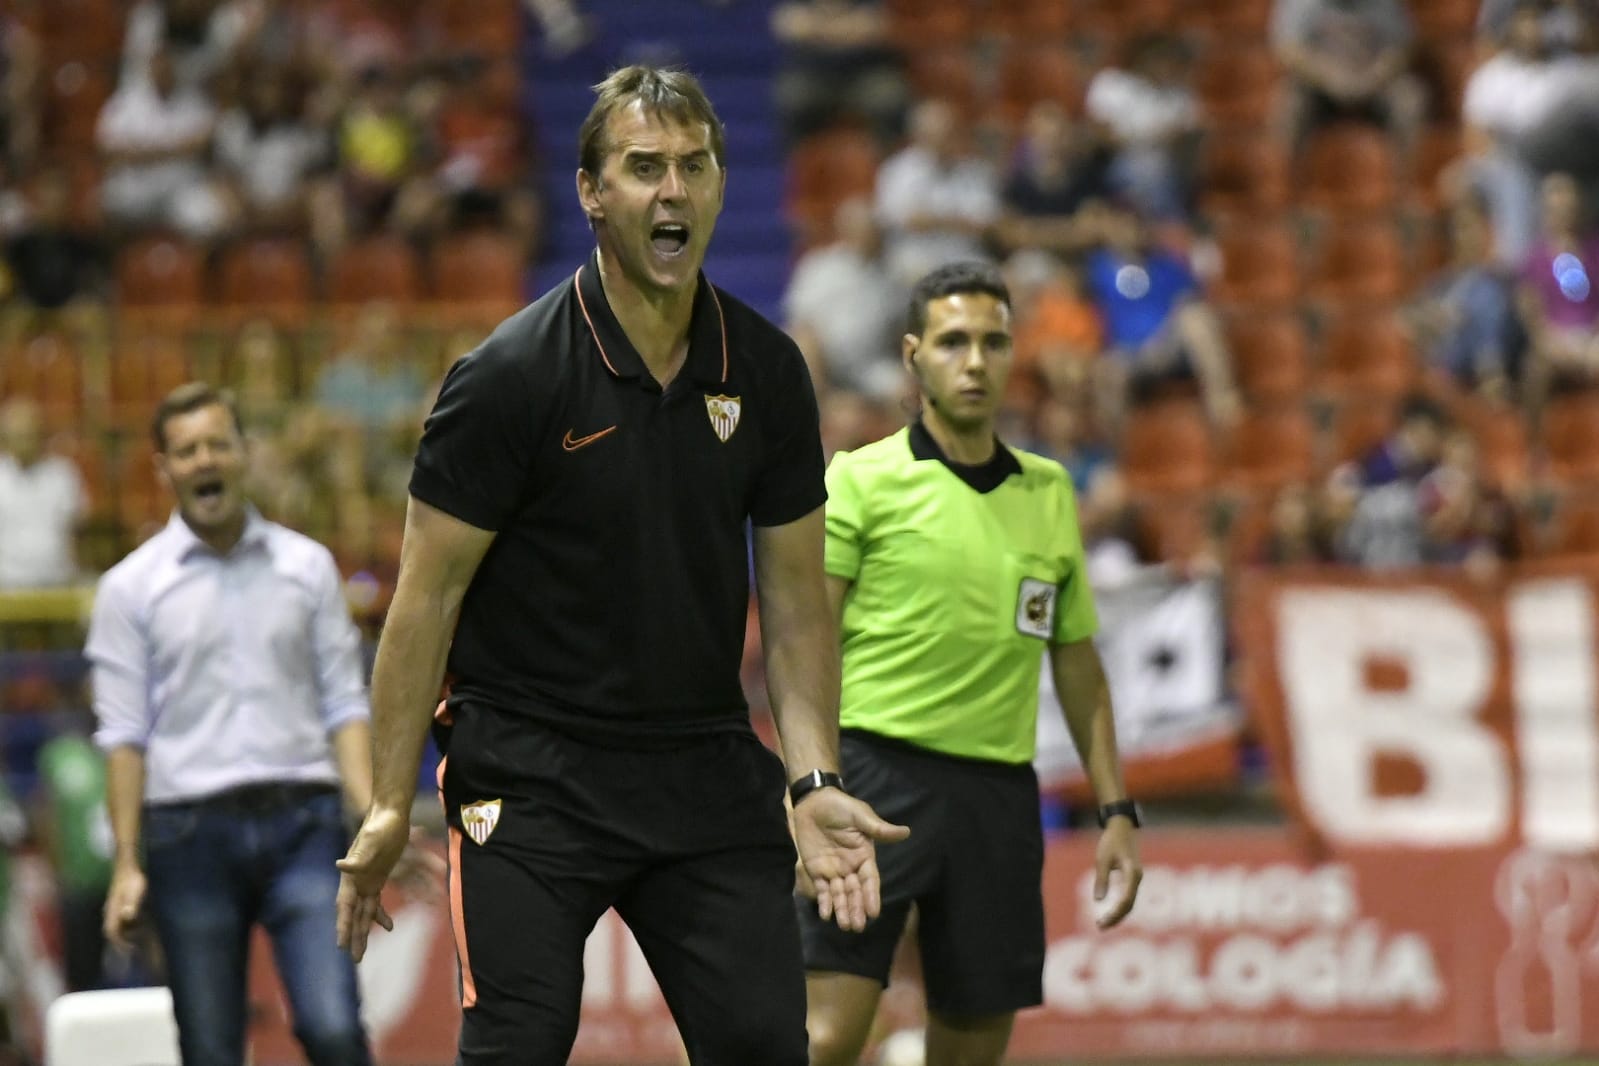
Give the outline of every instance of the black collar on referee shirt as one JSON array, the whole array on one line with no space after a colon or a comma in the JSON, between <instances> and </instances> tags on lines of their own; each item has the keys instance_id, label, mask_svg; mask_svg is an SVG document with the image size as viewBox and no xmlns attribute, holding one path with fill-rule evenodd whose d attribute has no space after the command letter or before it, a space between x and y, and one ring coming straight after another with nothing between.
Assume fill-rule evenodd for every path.
<instances>
[{"instance_id":1,"label":"black collar on referee shirt","mask_svg":"<svg viewBox=\"0 0 1599 1066\"><path fill-rule=\"evenodd\" d=\"M596 251L578 271L574 281L580 309L594 338L604 364L615 377L636 379L648 390L659 391L659 385L648 372L643 361L612 311L604 293ZM690 327L689 347L683 373L702 386L713 387L725 384L728 372L728 354L725 317L718 296L702 271L699 275Z\"/></svg>"},{"instance_id":2,"label":"black collar on referee shirt","mask_svg":"<svg viewBox=\"0 0 1599 1066\"><path fill-rule=\"evenodd\" d=\"M949 459L919 418L909 428L909 439L912 455L917 460L934 460L940 462L966 484L979 493L987 493L998 487L1009 475L1022 473L1021 464L1011 452L996 436L994 455L985 463L974 465L959 464Z\"/></svg>"}]
</instances>

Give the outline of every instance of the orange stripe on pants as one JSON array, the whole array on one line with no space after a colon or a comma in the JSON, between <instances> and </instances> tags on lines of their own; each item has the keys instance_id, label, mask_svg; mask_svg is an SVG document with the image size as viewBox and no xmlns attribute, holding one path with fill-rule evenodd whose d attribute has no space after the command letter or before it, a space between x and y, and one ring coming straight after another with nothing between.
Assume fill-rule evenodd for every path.
<instances>
[{"instance_id":1,"label":"orange stripe on pants","mask_svg":"<svg viewBox=\"0 0 1599 1066\"><path fill-rule=\"evenodd\" d=\"M462 1009L474 1006L476 999L475 984L470 967L469 955L464 925L464 909L462 903L461 880L461 832L453 826L449 826L449 875L450 893L449 906L462 986ZM447 755L440 759L436 772L436 778L439 800L447 820L448 812L443 793Z\"/></svg>"}]
</instances>

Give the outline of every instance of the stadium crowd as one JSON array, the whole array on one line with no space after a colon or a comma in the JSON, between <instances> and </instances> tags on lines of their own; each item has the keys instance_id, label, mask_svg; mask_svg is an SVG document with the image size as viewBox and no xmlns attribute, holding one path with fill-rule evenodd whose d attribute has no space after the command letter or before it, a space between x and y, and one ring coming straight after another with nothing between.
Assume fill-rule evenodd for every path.
<instances>
[{"instance_id":1,"label":"stadium crowd","mask_svg":"<svg viewBox=\"0 0 1599 1066\"><path fill-rule=\"evenodd\" d=\"M784 195L795 248L781 319L811 363L829 451L861 445L904 423L913 393L899 360L908 282L940 263L977 256L1001 263L1015 301L1017 354L1002 436L1062 462L1073 475L1096 581L1148 564L1222 575L1251 565L1462 566L1487 577L1505 560L1599 551L1599 3L1564 0L783 0L770 19L785 60L772 81L788 153ZM0 590L89 581L162 523L170 506L155 481L145 420L159 395L197 375L235 390L255 447L253 496L265 513L332 546L369 635L380 625L395 572L409 461L442 370L522 299L541 245L540 172L571 163L533 140L518 52L542 24L551 51L581 50L590 30L580 5L463 0L5 0L0 18ZM82 707L81 669L49 657L50 640L8 616L0 705L12 720ZM22 796L42 795L36 742L8 755L5 770Z\"/></svg>"}]
</instances>

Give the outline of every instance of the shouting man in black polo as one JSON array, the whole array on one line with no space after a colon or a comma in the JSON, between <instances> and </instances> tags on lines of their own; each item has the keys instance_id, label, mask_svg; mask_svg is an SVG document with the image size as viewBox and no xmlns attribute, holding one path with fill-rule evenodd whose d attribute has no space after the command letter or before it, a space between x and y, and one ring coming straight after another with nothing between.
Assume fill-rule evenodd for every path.
<instances>
[{"instance_id":1,"label":"shouting man in black polo","mask_svg":"<svg viewBox=\"0 0 1599 1066\"><path fill-rule=\"evenodd\" d=\"M858 931L881 905L873 843L906 835L845 792L838 772L838 651L823 573L823 460L814 394L799 350L777 329L699 272L724 196L723 128L697 82L685 73L630 66L605 79L581 131L577 189L599 249L571 278L507 321L448 373L416 458L397 590L380 643L373 681L374 803L342 867L338 936L359 959L373 922L389 925L377 896L405 841L424 737L447 664L451 680L449 747L440 779L451 830L451 887L464 1012L459 1063L564 1064L577 1032L585 937L611 906L637 935L697 1066L802 1066L807 1061L803 972L792 892L795 847L822 914ZM752 733L739 679L749 575L745 525L750 525L771 699L784 753L781 762ZM782 763L791 782L792 838L785 818Z\"/></svg>"}]
</instances>

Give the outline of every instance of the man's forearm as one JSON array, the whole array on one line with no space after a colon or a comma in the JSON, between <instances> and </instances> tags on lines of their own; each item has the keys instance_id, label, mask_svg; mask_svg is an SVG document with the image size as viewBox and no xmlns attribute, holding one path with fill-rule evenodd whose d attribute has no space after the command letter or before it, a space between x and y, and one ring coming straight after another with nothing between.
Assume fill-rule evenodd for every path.
<instances>
[{"instance_id":1,"label":"man's forearm","mask_svg":"<svg viewBox=\"0 0 1599 1066\"><path fill-rule=\"evenodd\" d=\"M141 749L123 746L111 750L107 756L106 775L106 803L114 841L114 862L118 865L139 866L139 842L145 783L145 755Z\"/></svg>"},{"instance_id":2,"label":"man's forearm","mask_svg":"<svg viewBox=\"0 0 1599 1066\"><path fill-rule=\"evenodd\" d=\"M1067 727L1098 801L1104 803L1125 798L1126 792L1116 737L1113 708L1099 655L1089 641L1081 645L1068 645L1052 649L1051 660L1055 684Z\"/></svg>"},{"instance_id":3,"label":"man's forearm","mask_svg":"<svg viewBox=\"0 0 1599 1066\"><path fill-rule=\"evenodd\" d=\"M372 775L372 732L368 721L358 720L345 723L332 736L333 753L341 781L346 811L358 817L364 815L371 804L373 790Z\"/></svg>"},{"instance_id":4,"label":"man's forearm","mask_svg":"<svg viewBox=\"0 0 1599 1066\"><path fill-rule=\"evenodd\" d=\"M414 797L426 732L441 689L450 635L454 630L459 604L445 606L436 599L407 596L402 591L393 602L380 639L372 681L372 807L408 812Z\"/></svg>"},{"instance_id":5,"label":"man's forearm","mask_svg":"<svg viewBox=\"0 0 1599 1066\"><path fill-rule=\"evenodd\" d=\"M768 620L765 613L761 616L768 692L782 748L783 758L792 779L813 769L836 771L839 766L838 725L839 659L836 631L824 610L805 620Z\"/></svg>"}]
</instances>

